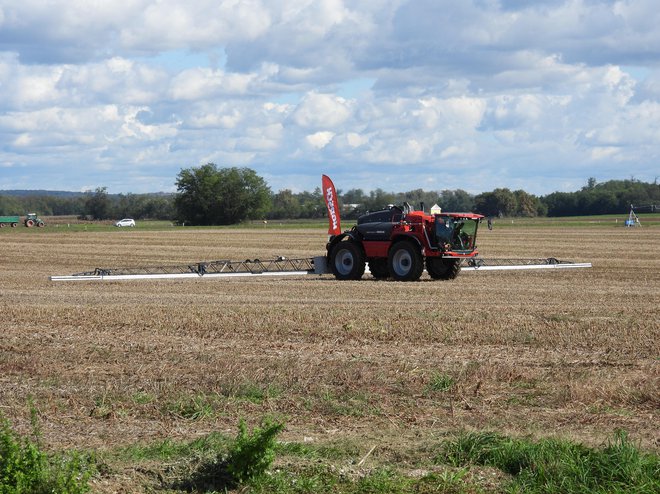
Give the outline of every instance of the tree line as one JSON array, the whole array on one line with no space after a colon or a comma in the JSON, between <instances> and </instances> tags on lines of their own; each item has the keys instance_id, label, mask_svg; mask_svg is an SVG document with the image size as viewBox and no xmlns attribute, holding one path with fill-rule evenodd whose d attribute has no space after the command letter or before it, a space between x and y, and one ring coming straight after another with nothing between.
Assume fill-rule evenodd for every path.
<instances>
[{"instance_id":1,"label":"tree line","mask_svg":"<svg viewBox=\"0 0 660 494\"><path fill-rule=\"evenodd\" d=\"M45 215L76 215L84 219L103 220L124 218L169 220L191 225L226 225L251 220L311 219L325 217L326 209L320 186L311 191L297 192L287 189L273 193L263 178L249 168L220 168L212 162L202 166L182 169L176 178L177 193L143 194L109 194L104 186L78 195L49 194L43 191L34 195L25 190L21 195L0 194L0 215L21 214L30 211ZM513 217L564 216L610 214L627 212L631 204L648 207L645 211L660 211L660 184L643 182L634 179L609 181L601 183L590 177L584 187L575 192L554 192L545 196L536 196L525 191L500 188L474 195L462 189L433 191L418 189L405 192L387 192L379 188L367 193L361 189L337 190L343 218L354 219L361 214L395 204L407 202L418 209L423 202L427 210L436 203L445 211L477 212L492 217Z\"/></svg>"},{"instance_id":2,"label":"tree line","mask_svg":"<svg viewBox=\"0 0 660 494\"><path fill-rule=\"evenodd\" d=\"M73 193L63 194L59 193L49 194L46 190L35 193L28 191L22 191L9 194L0 194L0 215L21 215L32 211L44 216L76 216L81 219L102 220L129 217L133 217L137 219L172 219L175 215L172 194L108 194L106 187L102 187L83 193Z\"/></svg>"}]
</instances>

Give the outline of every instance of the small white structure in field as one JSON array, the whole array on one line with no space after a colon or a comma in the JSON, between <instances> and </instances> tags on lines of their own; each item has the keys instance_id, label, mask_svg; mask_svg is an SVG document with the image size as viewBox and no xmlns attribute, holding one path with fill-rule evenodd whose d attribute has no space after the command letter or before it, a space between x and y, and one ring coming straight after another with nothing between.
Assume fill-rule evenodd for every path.
<instances>
[{"instance_id":1,"label":"small white structure in field","mask_svg":"<svg viewBox=\"0 0 660 494\"><path fill-rule=\"evenodd\" d=\"M624 225L627 227L634 227L641 226L641 224L638 217L637 216L634 211L634 210L632 203L631 206L628 219L625 221Z\"/></svg>"}]
</instances>

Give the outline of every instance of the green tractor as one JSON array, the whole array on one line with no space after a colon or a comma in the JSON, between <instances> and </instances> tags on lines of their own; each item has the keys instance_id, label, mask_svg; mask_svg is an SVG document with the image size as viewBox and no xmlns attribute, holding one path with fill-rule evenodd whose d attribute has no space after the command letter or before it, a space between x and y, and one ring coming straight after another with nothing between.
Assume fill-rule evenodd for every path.
<instances>
[{"instance_id":1,"label":"green tractor","mask_svg":"<svg viewBox=\"0 0 660 494\"><path fill-rule=\"evenodd\" d=\"M44 227L45 225L44 221L38 217L36 213L28 213L24 222L25 226L29 228L35 226L40 227Z\"/></svg>"}]
</instances>

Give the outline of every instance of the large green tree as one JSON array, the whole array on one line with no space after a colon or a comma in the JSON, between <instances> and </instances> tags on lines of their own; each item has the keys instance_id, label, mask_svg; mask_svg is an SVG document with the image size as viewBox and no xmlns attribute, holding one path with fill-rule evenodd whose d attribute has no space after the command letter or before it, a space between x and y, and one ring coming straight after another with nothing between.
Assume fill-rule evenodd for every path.
<instances>
[{"instance_id":1,"label":"large green tree","mask_svg":"<svg viewBox=\"0 0 660 494\"><path fill-rule=\"evenodd\" d=\"M437 204L442 207L443 211L450 212L468 212L474 210L474 197L463 189L449 190L447 189L440 192Z\"/></svg>"},{"instance_id":2,"label":"large green tree","mask_svg":"<svg viewBox=\"0 0 660 494\"><path fill-rule=\"evenodd\" d=\"M516 205L517 207L516 196L507 188L497 188L491 192L487 192L480 194L475 197L475 207L478 212L487 216L512 216L516 214Z\"/></svg>"},{"instance_id":3,"label":"large green tree","mask_svg":"<svg viewBox=\"0 0 660 494\"><path fill-rule=\"evenodd\" d=\"M225 225L238 223L246 220L261 218L268 211L270 204L271 192L265 181L252 170L248 168L218 168L213 162L197 167L184 169L178 174L176 184L178 193L175 198L175 205L179 221L195 225Z\"/></svg>"},{"instance_id":4,"label":"large green tree","mask_svg":"<svg viewBox=\"0 0 660 494\"><path fill-rule=\"evenodd\" d=\"M0 215L19 215L24 213L23 206L20 201L13 197L0 195Z\"/></svg>"},{"instance_id":5,"label":"large green tree","mask_svg":"<svg viewBox=\"0 0 660 494\"><path fill-rule=\"evenodd\" d=\"M516 216L529 217L544 216L547 211L546 207L541 202L539 198L522 190L517 190L513 192L516 200Z\"/></svg>"},{"instance_id":6,"label":"large green tree","mask_svg":"<svg viewBox=\"0 0 660 494\"><path fill-rule=\"evenodd\" d=\"M301 213L301 205L297 196L289 189L280 190L280 191L272 197L272 208L268 215L268 219L299 218Z\"/></svg>"},{"instance_id":7,"label":"large green tree","mask_svg":"<svg viewBox=\"0 0 660 494\"><path fill-rule=\"evenodd\" d=\"M636 206L646 206L645 211L653 211L660 202L660 185L657 180L652 183L645 183L634 179L626 180L612 180L599 184L594 178L590 178L586 186L575 192L555 192L541 198L546 207L549 216L561 216L599 214L626 213L632 204Z\"/></svg>"},{"instance_id":8,"label":"large green tree","mask_svg":"<svg viewBox=\"0 0 660 494\"><path fill-rule=\"evenodd\" d=\"M89 216L95 220L104 220L112 217L111 204L108 195L106 187L96 187L94 194L90 191L86 192L84 206L85 215Z\"/></svg>"}]
</instances>

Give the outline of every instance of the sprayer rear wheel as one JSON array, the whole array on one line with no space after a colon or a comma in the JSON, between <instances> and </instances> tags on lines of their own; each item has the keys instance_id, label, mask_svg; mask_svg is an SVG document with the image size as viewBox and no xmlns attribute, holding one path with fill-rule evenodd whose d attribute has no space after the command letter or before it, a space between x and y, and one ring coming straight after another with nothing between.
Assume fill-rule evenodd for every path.
<instances>
[{"instance_id":1,"label":"sprayer rear wheel","mask_svg":"<svg viewBox=\"0 0 660 494\"><path fill-rule=\"evenodd\" d=\"M414 281L419 279L423 271L423 262L421 252L412 242L406 241L401 241L396 243L391 247L388 258L388 264L390 275L397 281Z\"/></svg>"},{"instance_id":2,"label":"sprayer rear wheel","mask_svg":"<svg viewBox=\"0 0 660 494\"><path fill-rule=\"evenodd\" d=\"M342 241L335 245L332 249L330 256L330 267L337 280L356 280L361 278L365 270L365 261L364 254L360 246L352 241Z\"/></svg>"}]
</instances>

